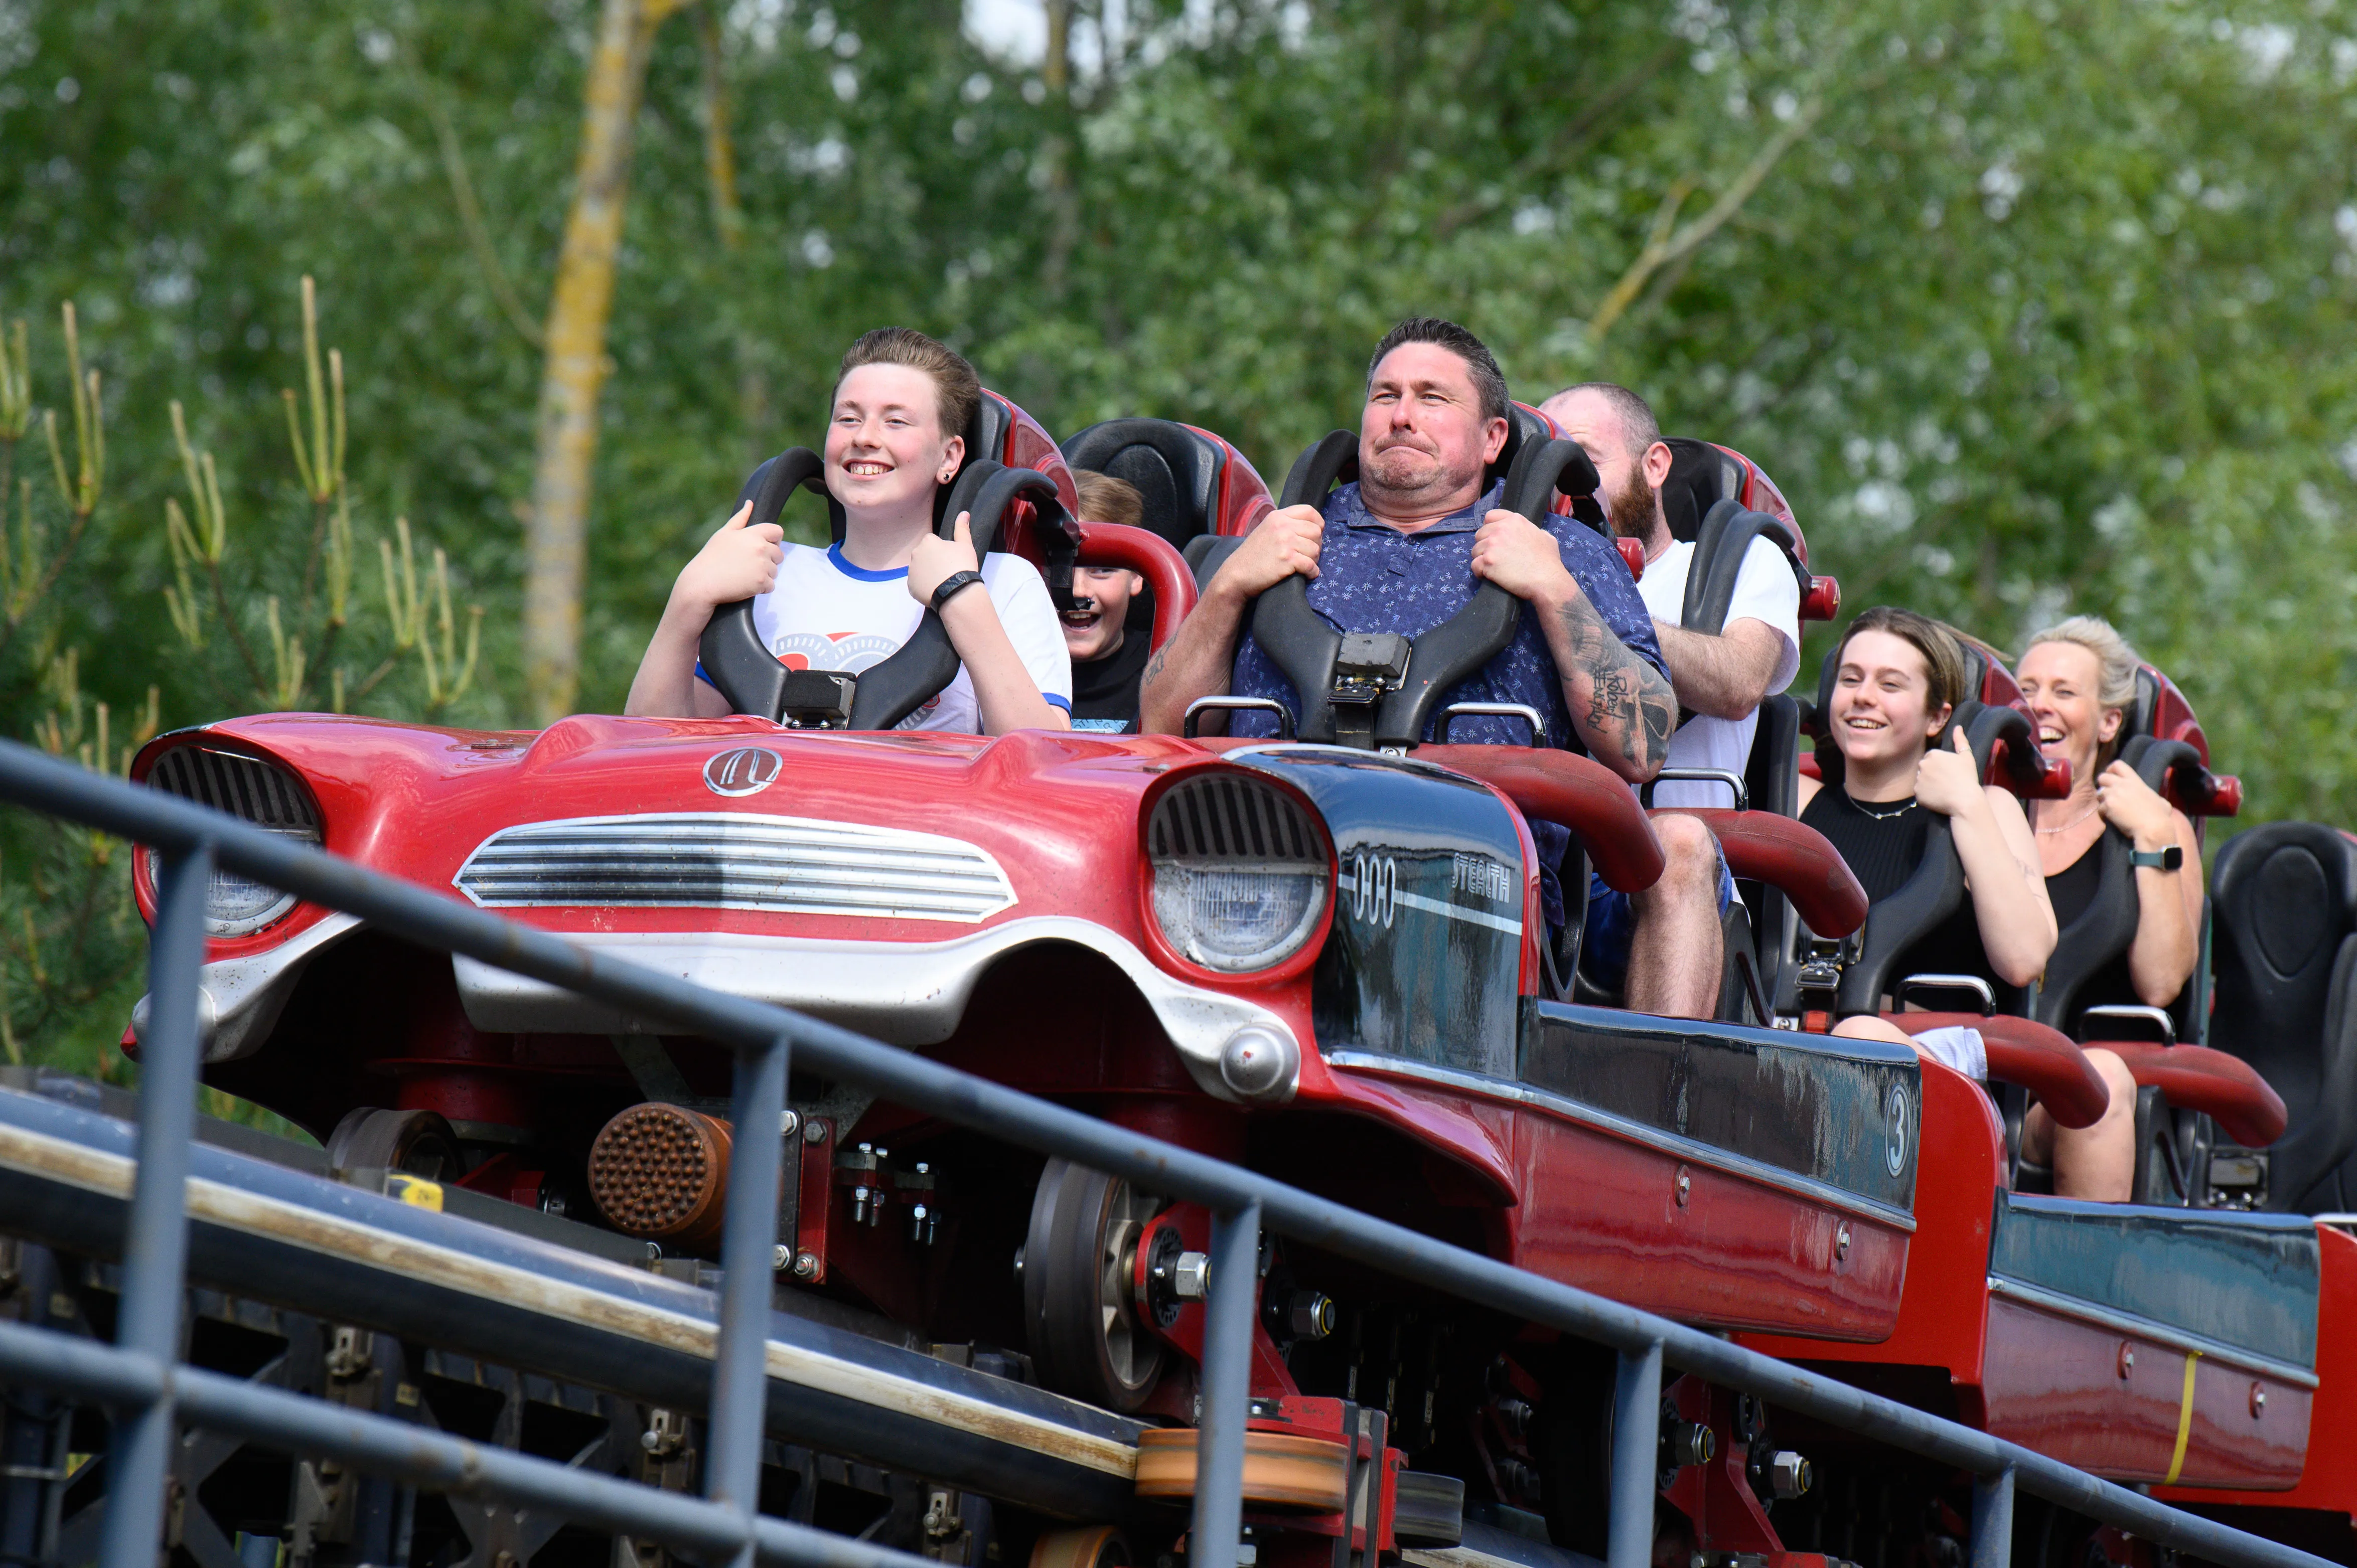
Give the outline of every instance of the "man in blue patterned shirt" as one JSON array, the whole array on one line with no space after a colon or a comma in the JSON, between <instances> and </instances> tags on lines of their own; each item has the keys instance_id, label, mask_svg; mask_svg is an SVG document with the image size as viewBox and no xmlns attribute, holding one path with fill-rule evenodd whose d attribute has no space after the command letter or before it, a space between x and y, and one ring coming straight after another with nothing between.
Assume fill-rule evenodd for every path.
<instances>
[{"instance_id":1,"label":"man in blue patterned shirt","mask_svg":"<svg viewBox=\"0 0 2357 1568\"><path fill-rule=\"evenodd\" d=\"M1634 785L1661 768L1678 711L1646 607L1612 544L1580 522L1551 515L1535 521L1499 509L1502 488L1481 481L1508 438L1508 389L1493 357L1474 335L1451 322L1418 317L1393 328L1372 359L1360 437L1360 478L1317 506L1286 507L1267 516L1222 565L1178 634L1146 668L1141 693L1142 730L1177 733L1188 704L1208 694L1267 696L1299 713L1299 694L1244 628L1253 600L1289 575L1308 576L1310 606L1340 630L1419 635L1454 616L1486 579L1526 601L1515 639L1480 671L1448 692L1441 702L1512 702L1538 709L1556 744L1586 752ZM1731 886L1715 841L1695 818L1656 819L1669 865L1659 883L1631 898L1593 883L1583 965L1609 984L1621 981L1631 1007L1674 1015L1708 1016L1721 983L1721 918ZM1451 740L1527 745L1528 726L1509 717L1458 720ZM1561 922L1563 908L1551 868L1569 841L1563 829L1533 824L1546 875L1549 919ZM1272 714L1234 714L1234 734L1275 735Z\"/></svg>"}]
</instances>

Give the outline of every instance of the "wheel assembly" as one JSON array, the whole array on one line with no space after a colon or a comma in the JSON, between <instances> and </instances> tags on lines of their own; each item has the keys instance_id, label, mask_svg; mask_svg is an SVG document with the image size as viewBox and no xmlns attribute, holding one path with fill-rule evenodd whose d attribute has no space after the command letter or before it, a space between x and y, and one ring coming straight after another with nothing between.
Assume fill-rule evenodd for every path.
<instances>
[{"instance_id":1,"label":"wheel assembly","mask_svg":"<svg viewBox=\"0 0 2357 1568\"><path fill-rule=\"evenodd\" d=\"M340 1170L379 1167L434 1181L455 1181L467 1171L456 1133L443 1115L431 1112L359 1107L345 1114L326 1144L330 1166Z\"/></svg>"},{"instance_id":2,"label":"wheel assembly","mask_svg":"<svg viewBox=\"0 0 2357 1568\"><path fill-rule=\"evenodd\" d=\"M1116 1526L1094 1525L1049 1531L1038 1538L1029 1560L1028 1568L1130 1568L1133 1560L1126 1541Z\"/></svg>"},{"instance_id":3,"label":"wheel assembly","mask_svg":"<svg viewBox=\"0 0 2357 1568\"><path fill-rule=\"evenodd\" d=\"M1242 1496L1246 1504L1323 1514L1340 1513L1349 1504L1351 1450L1343 1442L1292 1434L1248 1430L1245 1435ZM1141 1498L1179 1501L1195 1496L1200 1434L1192 1428L1156 1428L1141 1434L1136 1477L1137 1495Z\"/></svg>"},{"instance_id":4,"label":"wheel assembly","mask_svg":"<svg viewBox=\"0 0 2357 1568\"><path fill-rule=\"evenodd\" d=\"M1162 1203L1117 1179L1060 1159L1049 1161L1038 1186L1020 1264L1029 1353L1042 1383L1062 1393L1114 1410L1135 1411L1147 1399L1164 1366L1165 1347L1140 1319L1134 1284L1138 1243Z\"/></svg>"}]
</instances>

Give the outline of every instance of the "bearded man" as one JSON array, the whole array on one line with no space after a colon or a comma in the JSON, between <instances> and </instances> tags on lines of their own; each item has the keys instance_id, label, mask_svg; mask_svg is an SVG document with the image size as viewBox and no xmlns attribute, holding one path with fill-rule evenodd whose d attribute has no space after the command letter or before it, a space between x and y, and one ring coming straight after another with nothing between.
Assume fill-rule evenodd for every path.
<instances>
[{"instance_id":1,"label":"bearded man","mask_svg":"<svg viewBox=\"0 0 2357 1568\"><path fill-rule=\"evenodd\" d=\"M1682 628L1683 603L1695 546L1673 539L1658 490L1669 475L1673 458L1648 403L1627 388L1598 381L1574 386L1552 396L1542 407L1585 449L1599 472L1598 499L1615 533L1641 542L1647 564L1638 585L1653 622L1678 701L1691 714L1670 740L1665 767L1746 772L1757 724L1757 709L1768 693L1787 688L1799 668L1799 586L1789 562L1770 540L1755 538L1747 551L1722 631L1716 636ZM1721 783L1672 779L1655 784L1653 800L1657 807L1733 806L1732 790Z\"/></svg>"},{"instance_id":2,"label":"bearded man","mask_svg":"<svg viewBox=\"0 0 2357 1568\"><path fill-rule=\"evenodd\" d=\"M1359 445L1360 478L1315 505L1283 508L1262 521L1217 570L1182 628L1148 665L1140 693L1144 731L1177 734L1189 703L1217 693L1272 698L1300 715L1299 694L1246 630L1249 608L1259 594L1294 574L1309 579L1309 606L1340 631L1420 635L1453 617L1486 579L1525 602L1513 642L1438 703L1489 702L1525 703L1544 716L1551 744L1585 752L1633 785L1650 779L1663 767L1677 706L1645 605L1612 545L1584 524L1560 516L1525 518L1501 508L1501 488L1483 482L1509 435L1507 382L1488 348L1456 323L1420 317L1396 326L1378 345L1370 365ZM1714 837L1695 818L1672 816L1657 820L1668 867L1654 887L1630 898L1590 895L1583 967L1640 1010L1696 1018L1712 1013L1720 990L1720 917L1731 887ZM1555 874L1569 835L1555 824L1534 823L1550 923L1561 926L1566 914ZM1528 745L1528 727L1512 719L1482 716L1458 721L1451 740ZM1274 715L1248 711L1232 714L1234 734L1275 735Z\"/></svg>"}]
</instances>

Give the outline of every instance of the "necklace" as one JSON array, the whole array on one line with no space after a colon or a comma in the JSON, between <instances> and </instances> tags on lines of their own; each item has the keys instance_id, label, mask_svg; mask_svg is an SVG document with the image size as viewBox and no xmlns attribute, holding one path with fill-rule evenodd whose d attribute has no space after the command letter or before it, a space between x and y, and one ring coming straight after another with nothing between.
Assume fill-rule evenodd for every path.
<instances>
[{"instance_id":1,"label":"necklace","mask_svg":"<svg viewBox=\"0 0 2357 1568\"><path fill-rule=\"evenodd\" d=\"M2087 811L2069 822L2059 824L2050 828L2040 828L2034 831L2040 835L2050 835L2066 832L2083 823L2093 816L2100 808L2096 806L2091 806Z\"/></svg>"},{"instance_id":2,"label":"necklace","mask_svg":"<svg viewBox=\"0 0 2357 1568\"><path fill-rule=\"evenodd\" d=\"M1879 811L1873 810L1867 803L1859 801L1853 798L1850 802L1853 808L1872 820L1880 821L1893 820L1914 809L1917 803L1913 798L1910 798L1890 810Z\"/></svg>"}]
</instances>

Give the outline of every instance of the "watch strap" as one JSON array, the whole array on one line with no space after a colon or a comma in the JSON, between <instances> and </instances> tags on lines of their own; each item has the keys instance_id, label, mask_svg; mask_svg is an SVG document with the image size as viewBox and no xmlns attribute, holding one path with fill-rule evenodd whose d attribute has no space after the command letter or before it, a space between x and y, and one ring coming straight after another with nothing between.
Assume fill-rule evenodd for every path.
<instances>
[{"instance_id":1,"label":"watch strap","mask_svg":"<svg viewBox=\"0 0 2357 1568\"><path fill-rule=\"evenodd\" d=\"M950 599L967 587L984 580L978 572L967 570L955 573L947 577L937 586L929 602L929 608L937 615Z\"/></svg>"},{"instance_id":2,"label":"watch strap","mask_svg":"<svg viewBox=\"0 0 2357 1568\"><path fill-rule=\"evenodd\" d=\"M2181 869L2183 862L2183 853L2180 845L2172 844L2159 851L2131 850L2131 864L2134 868L2151 868L2172 872Z\"/></svg>"}]
</instances>

